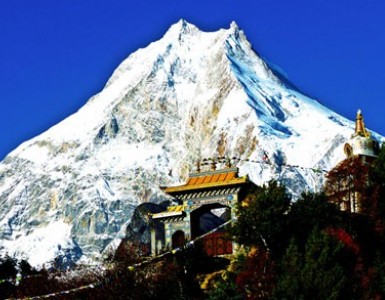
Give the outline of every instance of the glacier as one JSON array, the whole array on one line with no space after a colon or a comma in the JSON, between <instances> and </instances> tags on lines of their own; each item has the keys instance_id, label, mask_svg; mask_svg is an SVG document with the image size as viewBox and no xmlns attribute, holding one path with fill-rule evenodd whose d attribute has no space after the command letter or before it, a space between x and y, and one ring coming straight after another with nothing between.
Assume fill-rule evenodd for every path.
<instances>
[{"instance_id":1,"label":"glacier","mask_svg":"<svg viewBox=\"0 0 385 300\"><path fill-rule=\"evenodd\" d=\"M287 185L294 198L305 190L317 191L323 187L324 174L311 169L328 170L343 158L343 145L354 131L354 124L301 92L257 54L241 29L233 22L228 29L221 29L215 32L204 32L182 19L170 28L161 39L133 53L117 67L101 92L89 99L80 110L38 136L25 142L6 156L0 165L0 254L9 254L28 259L36 267L52 261L57 255L70 255L73 260L88 263L100 259L103 252L124 237L135 207L144 202L159 203L168 199L159 186L173 185L184 181L197 160L221 156L234 157L242 175L247 175L257 185L276 178ZM267 155L270 164L256 163ZM373 133L378 140L383 141L383 137Z\"/></svg>"}]
</instances>

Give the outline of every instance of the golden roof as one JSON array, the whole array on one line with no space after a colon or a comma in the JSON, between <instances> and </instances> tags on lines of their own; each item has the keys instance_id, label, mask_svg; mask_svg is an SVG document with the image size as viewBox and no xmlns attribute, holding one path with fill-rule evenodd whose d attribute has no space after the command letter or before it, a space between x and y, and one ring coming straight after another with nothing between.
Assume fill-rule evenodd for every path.
<instances>
[{"instance_id":1,"label":"golden roof","mask_svg":"<svg viewBox=\"0 0 385 300\"><path fill-rule=\"evenodd\" d=\"M180 206L171 206L167 207L167 210L159 213L153 214L151 218L156 219L170 217L182 216L184 213L184 206L182 205L178 205Z\"/></svg>"},{"instance_id":2,"label":"golden roof","mask_svg":"<svg viewBox=\"0 0 385 300\"><path fill-rule=\"evenodd\" d=\"M224 186L244 184L248 182L247 176L242 177L238 177L238 169L232 168L234 169L227 169L207 172L197 173L190 174L186 184L177 186L169 187L165 188L165 192L169 194L180 192L211 188L214 187L220 187Z\"/></svg>"}]
</instances>

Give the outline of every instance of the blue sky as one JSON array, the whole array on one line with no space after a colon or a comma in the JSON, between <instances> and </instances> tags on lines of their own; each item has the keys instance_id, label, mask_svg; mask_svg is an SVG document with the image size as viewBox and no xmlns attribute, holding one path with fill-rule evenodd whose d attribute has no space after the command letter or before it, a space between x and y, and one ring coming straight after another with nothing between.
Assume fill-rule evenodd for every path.
<instances>
[{"instance_id":1,"label":"blue sky","mask_svg":"<svg viewBox=\"0 0 385 300\"><path fill-rule=\"evenodd\" d=\"M228 27L233 19L243 30L256 51L266 59L282 68L293 83L306 93L320 100L323 104L350 119L354 119L358 108L362 108L367 126L385 136L385 122L383 116L385 109L385 0L230 0L80 0L9 0L0 2L0 159L24 141L37 135L76 111L94 94L100 91L113 71L123 59L140 47L144 47L162 36L172 24L183 18L206 32Z\"/></svg>"}]
</instances>

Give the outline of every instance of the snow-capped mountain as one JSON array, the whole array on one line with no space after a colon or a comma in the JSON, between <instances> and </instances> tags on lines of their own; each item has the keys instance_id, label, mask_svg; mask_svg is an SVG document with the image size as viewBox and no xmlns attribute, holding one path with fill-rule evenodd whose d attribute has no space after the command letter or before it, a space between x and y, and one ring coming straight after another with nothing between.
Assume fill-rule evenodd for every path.
<instances>
[{"instance_id":1,"label":"snow-capped mountain","mask_svg":"<svg viewBox=\"0 0 385 300\"><path fill-rule=\"evenodd\" d=\"M8 155L0 165L0 247L3 251L27 257L34 266L52 260L56 255L70 256L74 259L96 257L108 246L123 237L135 207L145 201L159 202L166 198L159 187L183 182L195 161L204 158L221 156L238 157L241 175L248 174L251 180L258 184L276 177L288 184L294 195L306 189L319 189L322 185L323 175L306 168L328 169L343 158L342 145L353 133L353 123L299 92L257 55L241 30L233 22L229 29L215 32L202 32L196 27L182 20L170 28L163 38L132 54L116 69L102 91L90 99L79 111L35 138L24 143ZM261 164L245 160L260 161L265 156L272 164ZM295 165L300 168L285 167L281 164Z\"/></svg>"}]
</instances>

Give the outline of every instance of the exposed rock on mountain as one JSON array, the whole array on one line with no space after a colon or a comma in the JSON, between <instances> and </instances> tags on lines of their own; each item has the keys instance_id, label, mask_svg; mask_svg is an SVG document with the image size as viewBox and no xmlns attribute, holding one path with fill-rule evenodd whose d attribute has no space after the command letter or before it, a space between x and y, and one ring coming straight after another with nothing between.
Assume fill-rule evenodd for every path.
<instances>
[{"instance_id":1,"label":"exposed rock on mountain","mask_svg":"<svg viewBox=\"0 0 385 300\"><path fill-rule=\"evenodd\" d=\"M322 174L307 168L328 169L343 157L342 145L353 131L352 123L310 98L302 94L267 65L255 52L241 30L232 22L230 29L213 32L204 32L182 20L170 28L163 38L132 54L116 69L102 91L90 99L79 111L37 137L24 143L8 155L0 165L0 249L26 256L34 266L49 261L66 249L78 249L74 258L96 258L106 247L124 237L135 207L146 201L159 203L167 199L159 187L183 182L195 161L201 158L222 156L237 157L242 175L248 174L253 182L259 184L275 177L288 184L294 195L306 189L320 189L323 179Z\"/></svg>"}]
</instances>

